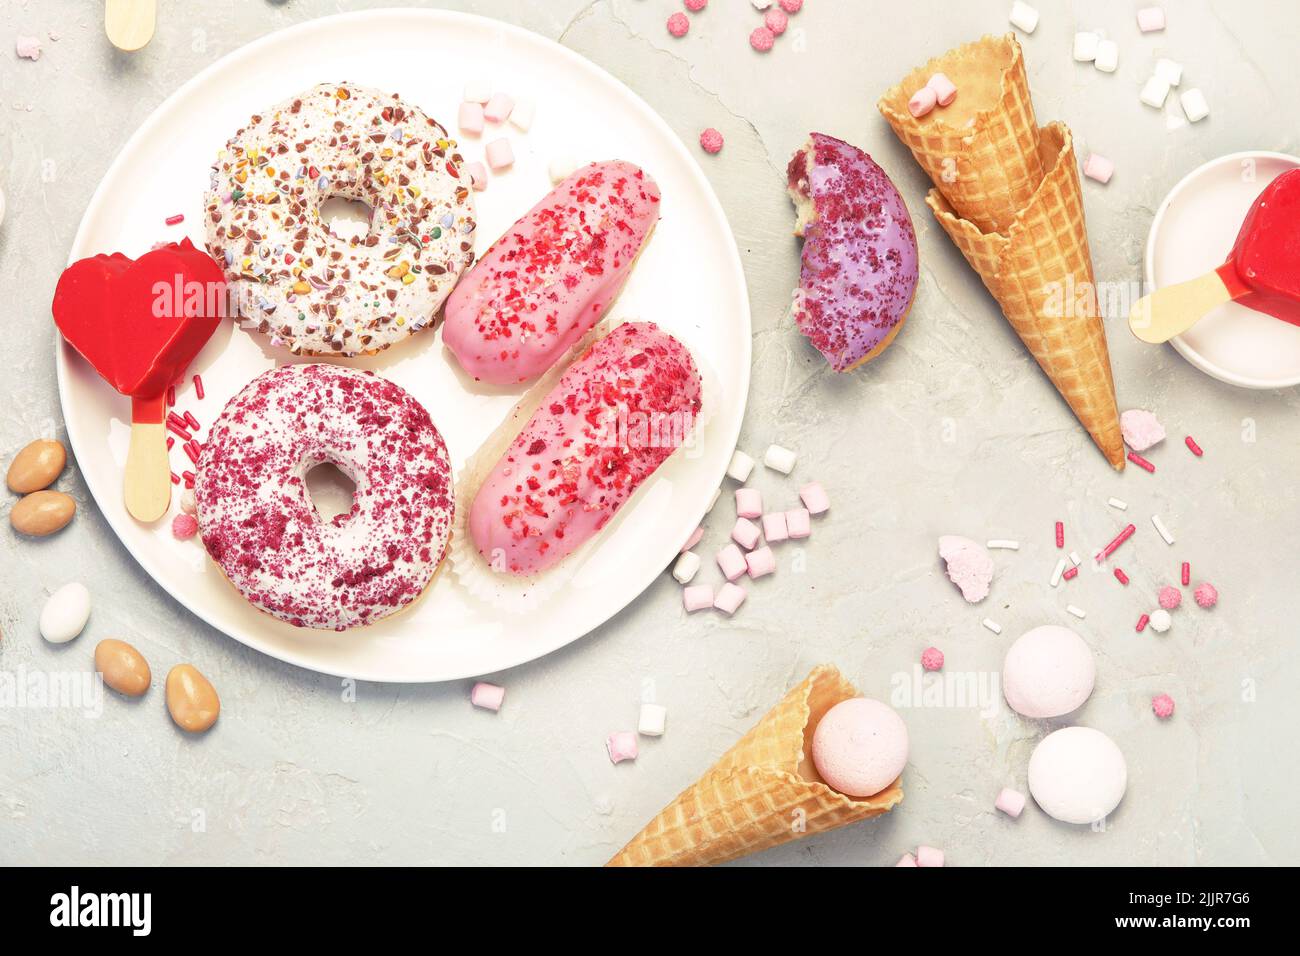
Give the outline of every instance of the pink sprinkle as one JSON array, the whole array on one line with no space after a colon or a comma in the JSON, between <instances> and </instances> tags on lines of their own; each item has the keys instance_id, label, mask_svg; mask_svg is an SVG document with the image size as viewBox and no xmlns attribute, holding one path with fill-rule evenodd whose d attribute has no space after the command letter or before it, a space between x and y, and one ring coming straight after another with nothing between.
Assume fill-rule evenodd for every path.
<instances>
[{"instance_id":1,"label":"pink sprinkle","mask_svg":"<svg viewBox=\"0 0 1300 956\"><path fill-rule=\"evenodd\" d=\"M1185 443L1195 456L1199 457L1203 455L1203 450L1191 436L1187 436L1185 439Z\"/></svg>"},{"instance_id":2,"label":"pink sprinkle","mask_svg":"<svg viewBox=\"0 0 1300 956\"><path fill-rule=\"evenodd\" d=\"M1152 698L1152 707L1153 711L1158 718L1165 719L1173 715L1175 707L1173 699L1168 695L1162 693Z\"/></svg>"},{"instance_id":3,"label":"pink sprinkle","mask_svg":"<svg viewBox=\"0 0 1300 956\"><path fill-rule=\"evenodd\" d=\"M1149 615L1144 613L1140 617L1137 622L1135 629L1138 632L1142 632L1146 627L1149 622Z\"/></svg>"},{"instance_id":4,"label":"pink sprinkle","mask_svg":"<svg viewBox=\"0 0 1300 956\"><path fill-rule=\"evenodd\" d=\"M200 375L196 373L193 377L193 383L198 401L199 400L203 400L205 396L205 392L203 382Z\"/></svg>"},{"instance_id":5,"label":"pink sprinkle","mask_svg":"<svg viewBox=\"0 0 1300 956\"><path fill-rule=\"evenodd\" d=\"M697 12L701 11L707 6L708 0L684 0L684 5L686 9L692 12Z\"/></svg>"},{"instance_id":6,"label":"pink sprinkle","mask_svg":"<svg viewBox=\"0 0 1300 956\"><path fill-rule=\"evenodd\" d=\"M1055 535L1056 545L1059 549L1064 547L1064 527L1063 522L1057 521L1055 524Z\"/></svg>"},{"instance_id":7,"label":"pink sprinkle","mask_svg":"<svg viewBox=\"0 0 1300 956\"><path fill-rule=\"evenodd\" d=\"M197 521L192 515L181 513L175 516L172 523L172 535L178 540L185 540L194 536L198 529L198 525Z\"/></svg>"},{"instance_id":8,"label":"pink sprinkle","mask_svg":"<svg viewBox=\"0 0 1300 956\"><path fill-rule=\"evenodd\" d=\"M1063 577L1066 581L1072 579L1078 575L1079 570L1077 566L1072 566L1063 572Z\"/></svg>"},{"instance_id":9,"label":"pink sprinkle","mask_svg":"<svg viewBox=\"0 0 1300 956\"><path fill-rule=\"evenodd\" d=\"M172 484L179 485L182 479L173 472L171 472L170 477Z\"/></svg>"},{"instance_id":10,"label":"pink sprinkle","mask_svg":"<svg viewBox=\"0 0 1300 956\"><path fill-rule=\"evenodd\" d=\"M1108 557L1130 537L1135 533L1136 528L1134 524L1129 524L1096 556L1099 560Z\"/></svg>"},{"instance_id":11,"label":"pink sprinkle","mask_svg":"<svg viewBox=\"0 0 1300 956\"><path fill-rule=\"evenodd\" d=\"M185 442L192 440L192 435L185 429L183 421L178 419L173 421L170 417L166 424L167 429L171 431L178 436Z\"/></svg>"},{"instance_id":12,"label":"pink sprinkle","mask_svg":"<svg viewBox=\"0 0 1300 956\"><path fill-rule=\"evenodd\" d=\"M1181 583L1184 587L1190 585L1190 562L1183 562L1181 566Z\"/></svg>"},{"instance_id":13,"label":"pink sprinkle","mask_svg":"<svg viewBox=\"0 0 1300 956\"><path fill-rule=\"evenodd\" d=\"M1115 577L1119 580L1121 584L1127 586L1129 583L1129 578L1122 568L1116 567L1113 572Z\"/></svg>"},{"instance_id":14,"label":"pink sprinkle","mask_svg":"<svg viewBox=\"0 0 1300 956\"><path fill-rule=\"evenodd\" d=\"M667 21L667 28L669 33L676 38L680 38L686 35L689 30L690 25L689 20L684 13L678 12L670 16Z\"/></svg>"},{"instance_id":15,"label":"pink sprinkle","mask_svg":"<svg viewBox=\"0 0 1300 956\"><path fill-rule=\"evenodd\" d=\"M187 425L192 431L196 431L200 430L201 426L198 420L190 411L186 410L184 413L184 419Z\"/></svg>"},{"instance_id":16,"label":"pink sprinkle","mask_svg":"<svg viewBox=\"0 0 1300 956\"><path fill-rule=\"evenodd\" d=\"M168 387L166 398L167 407L171 408L175 405L176 393L175 384Z\"/></svg>"},{"instance_id":17,"label":"pink sprinkle","mask_svg":"<svg viewBox=\"0 0 1300 956\"><path fill-rule=\"evenodd\" d=\"M1194 592L1194 597L1196 602L1201 608L1208 609L1213 607L1217 604L1218 598L1218 593L1216 588L1211 584L1206 581L1197 586Z\"/></svg>"},{"instance_id":18,"label":"pink sprinkle","mask_svg":"<svg viewBox=\"0 0 1300 956\"><path fill-rule=\"evenodd\" d=\"M164 223L168 226L172 226L177 225L183 222L185 218L183 214L176 214L166 218Z\"/></svg>"},{"instance_id":19,"label":"pink sprinkle","mask_svg":"<svg viewBox=\"0 0 1300 956\"><path fill-rule=\"evenodd\" d=\"M166 447L169 452L173 448L175 441L175 437L171 436L168 436L166 442Z\"/></svg>"},{"instance_id":20,"label":"pink sprinkle","mask_svg":"<svg viewBox=\"0 0 1300 956\"><path fill-rule=\"evenodd\" d=\"M788 18L785 12L775 8L768 10L765 15L764 22L767 29L771 31L774 35L780 35L784 33L788 27Z\"/></svg>"},{"instance_id":21,"label":"pink sprinkle","mask_svg":"<svg viewBox=\"0 0 1300 956\"><path fill-rule=\"evenodd\" d=\"M181 476L188 488L192 488L194 484L196 477L194 473L190 471L183 471Z\"/></svg>"},{"instance_id":22,"label":"pink sprinkle","mask_svg":"<svg viewBox=\"0 0 1300 956\"><path fill-rule=\"evenodd\" d=\"M1159 589L1158 594L1158 602L1160 607L1166 610L1172 610L1177 608L1181 604L1182 596L1179 590L1171 586L1164 586Z\"/></svg>"},{"instance_id":23,"label":"pink sprinkle","mask_svg":"<svg viewBox=\"0 0 1300 956\"><path fill-rule=\"evenodd\" d=\"M768 27L764 26L755 29L750 35L749 40L751 47L759 52L767 52L771 50L775 41L775 34Z\"/></svg>"},{"instance_id":24,"label":"pink sprinkle","mask_svg":"<svg viewBox=\"0 0 1300 956\"><path fill-rule=\"evenodd\" d=\"M787 13L792 14L799 12L803 5L803 0L780 0L779 6Z\"/></svg>"},{"instance_id":25,"label":"pink sprinkle","mask_svg":"<svg viewBox=\"0 0 1300 956\"><path fill-rule=\"evenodd\" d=\"M1135 452L1130 452L1127 457L1129 461L1142 468L1150 473L1154 473L1156 469L1152 463L1140 455Z\"/></svg>"},{"instance_id":26,"label":"pink sprinkle","mask_svg":"<svg viewBox=\"0 0 1300 956\"><path fill-rule=\"evenodd\" d=\"M716 154L721 151L724 145L724 140L722 134L716 129L711 127L705 129L700 135L700 144L704 151L710 154Z\"/></svg>"},{"instance_id":27,"label":"pink sprinkle","mask_svg":"<svg viewBox=\"0 0 1300 956\"><path fill-rule=\"evenodd\" d=\"M192 462L197 464L199 453L197 442L191 440L184 445L183 449Z\"/></svg>"},{"instance_id":28,"label":"pink sprinkle","mask_svg":"<svg viewBox=\"0 0 1300 956\"><path fill-rule=\"evenodd\" d=\"M936 671L942 668L944 663L944 653L937 648L932 646L923 651L921 657L921 664L926 671Z\"/></svg>"}]
</instances>

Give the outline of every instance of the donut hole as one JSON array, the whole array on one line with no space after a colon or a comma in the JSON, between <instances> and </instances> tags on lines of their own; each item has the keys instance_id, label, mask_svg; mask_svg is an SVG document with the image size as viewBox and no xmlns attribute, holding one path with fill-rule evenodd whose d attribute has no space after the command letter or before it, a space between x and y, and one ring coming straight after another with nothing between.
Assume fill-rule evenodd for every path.
<instances>
[{"instance_id":1,"label":"donut hole","mask_svg":"<svg viewBox=\"0 0 1300 956\"><path fill-rule=\"evenodd\" d=\"M339 238L345 240L364 237L370 232L372 208L362 200L344 196L330 196L320 203L319 210L319 217L326 230Z\"/></svg>"},{"instance_id":2,"label":"donut hole","mask_svg":"<svg viewBox=\"0 0 1300 956\"><path fill-rule=\"evenodd\" d=\"M352 510L355 498L356 484L344 471L331 462L322 462L310 468L306 474L304 481L308 495L315 509L322 520L328 523L333 522L341 516L346 517Z\"/></svg>"}]
</instances>

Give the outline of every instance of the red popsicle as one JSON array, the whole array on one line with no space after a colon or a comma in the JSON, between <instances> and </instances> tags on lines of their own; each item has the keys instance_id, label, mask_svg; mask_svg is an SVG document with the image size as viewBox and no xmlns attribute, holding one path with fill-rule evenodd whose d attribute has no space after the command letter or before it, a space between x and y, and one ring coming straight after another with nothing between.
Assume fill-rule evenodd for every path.
<instances>
[{"instance_id":1,"label":"red popsicle","mask_svg":"<svg viewBox=\"0 0 1300 956\"><path fill-rule=\"evenodd\" d=\"M1184 332L1215 307L1231 300L1292 324L1300 325L1300 169L1292 169L1275 178L1258 196L1244 220L1228 260L1214 271L1188 282L1162 288L1138 301L1129 317L1130 328L1140 340L1158 344Z\"/></svg>"},{"instance_id":2,"label":"red popsicle","mask_svg":"<svg viewBox=\"0 0 1300 956\"><path fill-rule=\"evenodd\" d=\"M138 521L155 521L166 512L170 499L171 482L165 442L165 398L167 387L177 380L218 326L223 311L224 283L222 270L210 256L185 239L154 250L134 261L122 254L99 255L73 263L59 279L52 305L55 322L66 339L117 391L132 398L132 434L123 484L127 509Z\"/></svg>"}]
</instances>

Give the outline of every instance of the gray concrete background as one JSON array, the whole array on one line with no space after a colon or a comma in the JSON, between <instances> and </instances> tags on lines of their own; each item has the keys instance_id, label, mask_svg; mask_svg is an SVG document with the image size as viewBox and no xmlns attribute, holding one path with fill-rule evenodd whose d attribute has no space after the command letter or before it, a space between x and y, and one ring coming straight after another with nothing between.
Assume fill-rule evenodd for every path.
<instances>
[{"instance_id":1,"label":"gray concrete background","mask_svg":"<svg viewBox=\"0 0 1300 956\"><path fill-rule=\"evenodd\" d=\"M986 32L1005 32L1009 0L892 4L810 0L770 56L753 55L744 39L759 18L744 0L714 0L681 42L666 34L667 0L442 3L519 23L579 51L636 89L689 144L710 124L727 136L724 152L700 159L729 216L745 261L755 322L754 374L742 446L755 455L777 440L801 453L794 480L757 479L766 492L816 477L830 490L834 509L807 544L805 565L759 582L736 618L681 614L678 586L666 575L607 626L549 657L498 676L508 695L501 715L470 709L467 684L358 687L351 702L338 682L263 657L201 624L142 573L97 514L74 467L59 482L82 506L74 524L52 540L28 541L0 528L0 671L84 669L100 637L132 640L154 664L156 686L140 703L108 698L97 721L68 710L0 709L0 863L327 863L600 864L818 662L836 662L864 693L886 699L931 643L947 652L947 673L988 680L1014 636L1042 622L1075 626L1097 652L1098 690L1071 721L1032 722L962 707L900 707L913 739L904 804L884 819L782 847L747 863L885 865L922 841L945 848L951 865L1300 863L1295 809L1299 591L1294 570L1300 394L1244 391L1206 378L1169 349L1142 347L1117 325L1110 339L1121 407L1152 407L1170 428L1171 441L1153 455L1160 471L1112 474L922 205L924 178L874 110L877 95L925 58ZM384 4L317 0L162 0L157 37L134 57L112 52L85 0L8 0L0 11L0 178L10 206L0 233L0 277L6 332L0 440L6 458L38 433L61 434L48 304L82 211L112 157L142 120L187 77L253 38L308 18ZM1119 169L1109 187L1084 183L1098 279L1136 281L1149 220L1164 193L1198 162L1247 147L1296 152L1298 7L1290 2L1170 4L1168 32L1141 37L1129 2L1040 3L1042 24L1024 43L1039 117L1069 122L1081 147L1111 155ZM837 378L782 319L799 263L782 183L785 160L812 128L841 136L867 149L890 171L912 209L922 247L922 283L907 327L883 359ZM1014 822L991 808L1001 785L1023 786L1028 753L1046 731L1073 721L1104 730L1129 759L1130 791L1103 834L1054 823L1032 805ZM1066 589L1050 590L1053 520L1065 519L1080 553L1105 542L1121 517L1104 505L1111 494L1127 499L1138 531L1123 557L1132 587L1086 571ZM999 552L992 597L970 608L941 574L934 547L940 533L1020 539L1019 553ZM160 677L178 660L191 660L215 681L224 711L213 733L187 740L166 718ZM1136 97L1157 55L1179 59L1214 110L1206 123L1171 130ZM1222 591L1217 610L1181 609L1168 636L1134 635L1133 623L1185 559ZM42 642L35 623L46 594L76 576L96 599L88 632L62 649ZM648 686L669 709L667 736L645 741L636 764L610 765L604 735L635 726L638 699ZM1072 32L1100 27L1121 42L1120 72L1108 77L1069 59ZM60 34L36 64L14 58L15 36ZM730 525L727 502L717 507L701 553L715 552ZM1162 690L1177 699L1177 716L1156 722L1148 700ZM1149 526L1155 511L1176 531L1178 546L1167 548ZM1207 450L1197 461L1179 443L1190 431ZM1067 600L1090 612L1080 623L1064 613ZM986 615L1004 625L999 638L979 626Z\"/></svg>"}]
</instances>

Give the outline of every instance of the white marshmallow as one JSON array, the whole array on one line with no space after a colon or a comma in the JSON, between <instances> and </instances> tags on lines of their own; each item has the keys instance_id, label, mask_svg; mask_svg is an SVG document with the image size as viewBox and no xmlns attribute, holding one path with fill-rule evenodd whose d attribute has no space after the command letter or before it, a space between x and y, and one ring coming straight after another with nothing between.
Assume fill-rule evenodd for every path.
<instances>
[{"instance_id":1,"label":"white marshmallow","mask_svg":"<svg viewBox=\"0 0 1300 956\"><path fill-rule=\"evenodd\" d=\"M575 158L565 153L551 158L548 164L548 176L553 184L557 184L570 176L582 164Z\"/></svg>"},{"instance_id":2,"label":"white marshmallow","mask_svg":"<svg viewBox=\"0 0 1300 956\"><path fill-rule=\"evenodd\" d=\"M530 129L535 117L535 104L530 100L517 100L508 121L520 131L526 132Z\"/></svg>"},{"instance_id":3,"label":"white marshmallow","mask_svg":"<svg viewBox=\"0 0 1300 956\"><path fill-rule=\"evenodd\" d=\"M1171 88L1170 83L1162 77L1157 74L1147 80L1140 94L1140 102L1157 109L1162 109Z\"/></svg>"},{"instance_id":4,"label":"white marshmallow","mask_svg":"<svg viewBox=\"0 0 1300 956\"><path fill-rule=\"evenodd\" d=\"M1091 62L1095 60L1101 38L1096 32L1080 32L1075 34L1073 45L1073 59L1078 62Z\"/></svg>"},{"instance_id":5,"label":"white marshmallow","mask_svg":"<svg viewBox=\"0 0 1300 956\"><path fill-rule=\"evenodd\" d=\"M1205 118L1210 112L1207 100L1199 88L1192 88L1180 94L1180 102L1183 110L1190 122L1195 123Z\"/></svg>"},{"instance_id":6,"label":"white marshmallow","mask_svg":"<svg viewBox=\"0 0 1300 956\"><path fill-rule=\"evenodd\" d=\"M1117 68L1119 53L1119 48L1117 42L1110 40L1100 40L1094 61L1094 66L1102 72L1113 73Z\"/></svg>"},{"instance_id":7,"label":"white marshmallow","mask_svg":"<svg viewBox=\"0 0 1300 956\"><path fill-rule=\"evenodd\" d=\"M753 459L738 448L733 454L726 472L727 476L743 484L749 478L755 463Z\"/></svg>"},{"instance_id":8,"label":"white marshmallow","mask_svg":"<svg viewBox=\"0 0 1300 956\"><path fill-rule=\"evenodd\" d=\"M692 580L701 566L701 559L695 552L687 551L680 555L674 565L672 574L675 580L684 585Z\"/></svg>"},{"instance_id":9,"label":"white marshmallow","mask_svg":"<svg viewBox=\"0 0 1300 956\"><path fill-rule=\"evenodd\" d=\"M774 444L769 446L764 456L764 463L767 468L775 470L787 475L791 473L796 463L796 453L780 446Z\"/></svg>"},{"instance_id":10,"label":"white marshmallow","mask_svg":"<svg viewBox=\"0 0 1300 956\"><path fill-rule=\"evenodd\" d=\"M1042 740L1031 755L1027 772L1029 790L1037 803L1050 816L1065 823L1089 824L1101 821L1114 810L1123 798L1127 783L1127 768L1122 752L1110 738L1096 730L1075 726L1055 731Z\"/></svg>"},{"instance_id":11,"label":"white marshmallow","mask_svg":"<svg viewBox=\"0 0 1300 956\"><path fill-rule=\"evenodd\" d=\"M642 703L638 723L638 733L645 736L661 736L665 733L666 721L666 706L649 703Z\"/></svg>"},{"instance_id":12,"label":"white marshmallow","mask_svg":"<svg viewBox=\"0 0 1300 956\"><path fill-rule=\"evenodd\" d=\"M491 83L485 79L477 78L466 81L463 95L464 101L485 104L491 99L492 92Z\"/></svg>"},{"instance_id":13,"label":"white marshmallow","mask_svg":"<svg viewBox=\"0 0 1300 956\"><path fill-rule=\"evenodd\" d=\"M1182 76L1183 68L1180 63L1166 58L1157 59L1154 71L1155 76L1162 78L1172 87L1179 86Z\"/></svg>"},{"instance_id":14,"label":"white marshmallow","mask_svg":"<svg viewBox=\"0 0 1300 956\"><path fill-rule=\"evenodd\" d=\"M1027 34L1033 34L1039 22L1039 10L1020 0L1016 0L1012 7L1009 16L1010 23Z\"/></svg>"}]
</instances>

